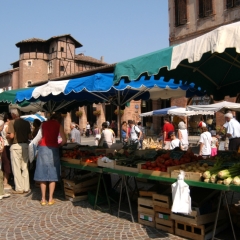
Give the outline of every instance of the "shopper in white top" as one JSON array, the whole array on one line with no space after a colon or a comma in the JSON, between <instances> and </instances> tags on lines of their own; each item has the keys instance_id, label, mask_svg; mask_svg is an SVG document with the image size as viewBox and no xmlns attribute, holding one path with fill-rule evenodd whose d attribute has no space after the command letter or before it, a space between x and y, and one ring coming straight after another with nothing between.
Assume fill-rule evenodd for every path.
<instances>
[{"instance_id":1,"label":"shopper in white top","mask_svg":"<svg viewBox=\"0 0 240 240\"><path fill-rule=\"evenodd\" d=\"M99 145L103 144L101 145L106 148L110 148L113 143L113 135L112 130L109 129L107 123L105 122L103 123L102 124L102 130L101 137L99 141Z\"/></svg>"},{"instance_id":2,"label":"shopper in white top","mask_svg":"<svg viewBox=\"0 0 240 240\"><path fill-rule=\"evenodd\" d=\"M189 143L188 140L188 133L186 128L186 124L182 121L180 123L179 121L178 128L178 138L180 141L180 147L183 151L187 151Z\"/></svg>"},{"instance_id":3,"label":"shopper in white top","mask_svg":"<svg viewBox=\"0 0 240 240\"><path fill-rule=\"evenodd\" d=\"M180 141L176 136L174 131L170 131L168 134L168 136L171 140L170 145L170 150L172 150L176 148L179 148L180 146Z\"/></svg>"},{"instance_id":4,"label":"shopper in white top","mask_svg":"<svg viewBox=\"0 0 240 240\"><path fill-rule=\"evenodd\" d=\"M141 138L142 136L142 133L138 126L136 126L132 120L129 120L128 122L130 129L130 141L136 143L137 141L138 143Z\"/></svg>"},{"instance_id":5,"label":"shopper in white top","mask_svg":"<svg viewBox=\"0 0 240 240\"><path fill-rule=\"evenodd\" d=\"M200 146L199 155L206 157L209 157L211 154L211 144L212 138L210 132L209 133L205 123L203 122L201 122L200 127L200 131L202 132L200 136L200 141L199 139Z\"/></svg>"},{"instance_id":6,"label":"shopper in white top","mask_svg":"<svg viewBox=\"0 0 240 240\"><path fill-rule=\"evenodd\" d=\"M229 112L230 113L228 113L224 115L227 122L228 123L223 125L225 126L227 131L226 130L226 135L229 139L229 150L236 151L238 151L238 149L240 145L240 124L234 117L233 119L233 114Z\"/></svg>"},{"instance_id":7,"label":"shopper in white top","mask_svg":"<svg viewBox=\"0 0 240 240\"><path fill-rule=\"evenodd\" d=\"M89 122L87 122L86 127L86 137L89 137L90 135L90 130L91 126L90 126Z\"/></svg>"}]
</instances>

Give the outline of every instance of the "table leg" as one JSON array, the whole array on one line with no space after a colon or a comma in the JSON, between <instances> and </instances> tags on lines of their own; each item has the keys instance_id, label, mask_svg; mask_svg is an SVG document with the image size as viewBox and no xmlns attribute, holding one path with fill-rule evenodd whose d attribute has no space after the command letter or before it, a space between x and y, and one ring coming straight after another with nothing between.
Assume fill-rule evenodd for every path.
<instances>
[{"instance_id":1,"label":"table leg","mask_svg":"<svg viewBox=\"0 0 240 240\"><path fill-rule=\"evenodd\" d=\"M220 208L221 203L222 199L222 191L220 191L220 194L218 204L216 218L214 224L213 233L212 240L216 239L215 238L215 234L217 225L218 219Z\"/></svg>"},{"instance_id":2,"label":"table leg","mask_svg":"<svg viewBox=\"0 0 240 240\"><path fill-rule=\"evenodd\" d=\"M224 196L227 208L228 213L231 226L233 235L234 236L234 240L236 240L236 237L233 225L230 212L227 199L225 190L224 192Z\"/></svg>"},{"instance_id":3,"label":"table leg","mask_svg":"<svg viewBox=\"0 0 240 240\"><path fill-rule=\"evenodd\" d=\"M127 214L129 214L131 216L132 220L133 223L134 221L134 220L132 212L131 203L128 191L128 185L126 180L126 176L124 175L121 176L122 181L121 182L120 194L119 203L118 212L118 216L119 218L119 213L121 212ZM122 193L124 187L125 189L128 201L129 207L130 212L127 212L120 210L121 207Z\"/></svg>"},{"instance_id":4,"label":"table leg","mask_svg":"<svg viewBox=\"0 0 240 240\"><path fill-rule=\"evenodd\" d=\"M94 206L94 209L99 208L101 210L103 210L102 208L97 205L97 200L98 200L100 185L102 179L103 183L104 189L105 192L108 204L108 209L104 209L104 212L105 211L109 211L111 215L111 213L112 213L110 200L109 199L107 188L104 180L103 173L100 173L99 176L98 181L96 194Z\"/></svg>"},{"instance_id":5,"label":"table leg","mask_svg":"<svg viewBox=\"0 0 240 240\"><path fill-rule=\"evenodd\" d=\"M232 230L233 236L234 236L234 240L236 240L236 238L234 228L232 223L231 216L228 205L228 203L225 191L221 191L220 194L220 196L218 204L216 218L214 224L213 233L212 240L216 239L215 236L216 230L218 219L220 209L222 198L223 195L226 203L226 204L229 217Z\"/></svg>"},{"instance_id":6,"label":"table leg","mask_svg":"<svg viewBox=\"0 0 240 240\"><path fill-rule=\"evenodd\" d=\"M94 205L94 211L97 207L97 203L99 190L100 187L101 177L102 174L99 174L98 182L97 187L96 195Z\"/></svg>"}]
</instances>

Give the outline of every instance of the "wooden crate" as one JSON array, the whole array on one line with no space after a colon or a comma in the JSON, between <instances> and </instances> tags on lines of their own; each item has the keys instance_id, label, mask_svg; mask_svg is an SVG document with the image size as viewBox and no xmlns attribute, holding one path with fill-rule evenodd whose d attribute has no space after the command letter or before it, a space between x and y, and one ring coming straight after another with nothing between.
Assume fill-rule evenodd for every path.
<instances>
[{"instance_id":1,"label":"wooden crate","mask_svg":"<svg viewBox=\"0 0 240 240\"><path fill-rule=\"evenodd\" d=\"M175 221L171 219L170 214L171 216L171 209L165 208L158 206L154 206L155 214L155 227L158 229L174 234L175 232Z\"/></svg>"},{"instance_id":2,"label":"wooden crate","mask_svg":"<svg viewBox=\"0 0 240 240\"><path fill-rule=\"evenodd\" d=\"M73 202L84 200L86 200L88 196L87 192L90 191L95 190L97 186L98 178L97 176L91 176L87 177L87 175L85 178L81 179L81 182L76 182L72 180L63 179L64 184L64 188L65 198Z\"/></svg>"},{"instance_id":3,"label":"wooden crate","mask_svg":"<svg viewBox=\"0 0 240 240\"><path fill-rule=\"evenodd\" d=\"M155 222L154 215L149 214L145 213L138 212L138 221L140 224L152 227L155 227Z\"/></svg>"},{"instance_id":4,"label":"wooden crate","mask_svg":"<svg viewBox=\"0 0 240 240\"><path fill-rule=\"evenodd\" d=\"M105 162L100 159L102 158L99 158L97 162L97 165L100 167L102 167L114 169L115 167L116 161L115 160L111 160L111 162Z\"/></svg>"},{"instance_id":5,"label":"wooden crate","mask_svg":"<svg viewBox=\"0 0 240 240\"><path fill-rule=\"evenodd\" d=\"M72 202L76 202L80 201L85 200L89 197L88 196L86 193L83 195L73 197L65 195L65 198L70 201Z\"/></svg>"},{"instance_id":6,"label":"wooden crate","mask_svg":"<svg viewBox=\"0 0 240 240\"><path fill-rule=\"evenodd\" d=\"M213 235L213 231L214 223L203 225L198 226L192 225L191 224L177 221L175 221L175 235L176 235L188 238L188 239L199 240L206 240L211 239ZM218 223L215 234L216 234L222 231L228 227L228 223L225 221Z\"/></svg>"},{"instance_id":7,"label":"wooden crate","mask_svg":"<svg viewBox=\"0 0 240 240\"><path fill-rule=\"evenodd\" d=\"M97 162L87 162L85 161L89 158L85 157L83 158L82 159L82 160L80 164L83 166L89 166L94 167L98 167L98 166Z\"/></svg>"},{"instance_id":8,"label":"wooden crate","mask_svg":"<svg viewBox=\"0 0 240 240\"><path fill-rule=\"evenodd\" d=\"M198 211L193 210L191 214L189 215L180 214L171 212L171 219L173 219L180 222L187 223L197 226L209 223L214 222L216 218L216 212L211 213L207 214L199 215ZM226 218L226 214L225 210L220 210L219 213L218 219L224 219Z\"/></svg>"},{"instance_id":9,"label":"wooden crate","mask_svg":"<svg viewBox=\"0 0 240 240\"><path fill-rule=\"evenodd\" d=\"M187 180L198 181L202 181L202 173L194 172L185 172L185 176L184 179ZM177 179L178 175L180 174L180 170L175 170L171 172L171 178L173 178Z\"/></svg>"},{"instance_id":10,"label":"wooden crate","mask_svg":"<svg viewBox=\"0 0 240 240\"><path fill-rule=\"evenodd\" d=\"M157 171L152 170L144 169L141 168L142 163L139 163L138 165L139 173L141 173L153 176L159 176L166 177L170 177L170 173L167 172Z\"/></svg>"},{"instance_id":11,"label":"wooden crate","mask_svg":"<svg viewBox=\"0 0 240 240\"><path fill-rule=\"evenodd\" d=\"M145 191L141 190L140 192L139 190L139 196L142 197L147 197L152 198L152 195L156 193L155 191Z\"/></svg>"},{"instance_id":12,"label":"wooden crate","mask_svg":"<svg viewBox=\"0 0 240 240\"><path fill-rule=\"evenodd\" d=\"M153 194L152 198L153 200L153 205L155 206L159 206L161 207L170 209L172 205L172 201L170 196L166 195L158 194Z\"/></svg>"},{"instance_id":13,"label":"wooden crate","mask_svg":"<svg viewBox=\"0 0 240 240\"><path fill-rule=\"evenodd\" d=\"M61 160L68 163L73 164L81 164L82 159L76 159L66 158L62 157Z\"/></svg>"},{"instance_id":14,"label":"wooden crate","mask_svg":"<svg viewBox=\"0 0 240 240\"><path fill-rule=\"evenodd\" d=\"M150 214L148 215L154 216L154 212L155 214L154 210L152 198L143 197L139 197L138 200L138 212L143 213Z\"/></svg>"}]
</instances>

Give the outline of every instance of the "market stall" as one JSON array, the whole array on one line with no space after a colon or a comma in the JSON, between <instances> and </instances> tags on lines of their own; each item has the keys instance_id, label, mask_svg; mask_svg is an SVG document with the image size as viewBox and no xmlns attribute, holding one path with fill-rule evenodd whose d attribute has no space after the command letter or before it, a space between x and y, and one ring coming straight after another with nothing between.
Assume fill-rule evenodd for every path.
<instances>
[{"instance_id":1,"label":"market stall","mask_svg":"<svg viewBox=\"0 0 240 240\"><path fill-rule=\"evenodd\" d=\"M225 113L228 111L240 111L240 105L239 103L235 103L226 101L222 101L217 103L205 105L190 105L185 108L190 111L201 112L205 112L205 114L210 114L213 112L219 112Z\"/></svg>"},{"instance_id":2,"label":"market stall","mask_svg":"<svg viewBox=\"0 0 240 240\"><path fill-rule=\"evenodd\" d=\"M190 110L191 108L188 110L188 106L187 109L185 108L174 106L172 106L168 108L158 109L160 110L155 110L148 112L140 114L141 117L154 116L159 116L174 115L188 117L186 116L201 115L213 115L214 113L214 111L208 110L206 111L198 109L200 110L196 111L198 110ZM240 107L240 104L238 104L239 105Z\"/></svg>"},{"instance_id":3,"label":"market stall","mask_svg":"<svg viewBox=\"0 0 240 240\"><path fill-rule=\"evenodd\" d=\"M211 237L215 235L214 230L219 231L226 227L226 213L222 210L221 206L222 196L226 201L226 192L231 191L240 192L239 183L230 184L226 181L221 180L221 185L216 179L211 182L204 181L204 177L205 172L210 171L214 172L217 166L219 172L227 168L234 175L239 174L240 170L237 170L234 174L231 170L236 162L240 160L240 156L234 152L228 153L228 159L226 153L220 153L218 158L205 160L196 156L190 152L166 151L162 150L134 150L124 150L115 151L106 151L105 156L101 151L101 156L96 160L91 160L90 156L83 157L82 159L62 158L62 166L83 169L92 170L101 169L103 174L116 174L121 177L122 183L120 190L124 187L128 193L130 190L126 180L127 177L138 178L160 182L171 183L175 182L180 170L185 170L185 182L190 186L205 189L210 189L211 192L216 191L214 197L215 201L220 192L219 202L216 202L213 209L209 209L203 213L193 213L197 215L191 215L193 219L190 222L189 218L176 214L171 214L171 204L162 199L169 199L169 195L165 195L160 192L153 194L149 192L145 194L150 194L147 198L140 196L139 201L142 201L139 214L144 216L145 221L138 221L149 226L155 226L165 231L171 232L175 228L166 229L162 226L168 222L161 224L158 216L157 211L167 211L171 216L169 219L177 224L182 221L190 227L199 229L203 229L206 224L211 226ZM193 239L206 239L207 233L196 233L191 236L181 235ZM163 201L161 208L157 207L153 207L151 211L147 210L147 205L144 213L144 203L151 202L157 206ZM214 222L217 217L221 223L224 220L225 224L220 224L221 227L216 227ZM131 205L131 201L128 195L129 213L133 219ZM121 213L121 201L119 201L119 207L118 212ZM179 228L175 226L176 233L179 233ZM95 157L98 153L98 151L92 153ZM227 213L231 212L227 207ZM77 160L79 163L72 164ZM221 177L227 179L226 175ZM200 194L207 190L203 190ZM232 158L232 161L227 160ZM69 150L70 152L76 150ZM167 203L168 208L165 207ZM235 170L237 169L235 164Z\"/></svg>"}]
</instances>

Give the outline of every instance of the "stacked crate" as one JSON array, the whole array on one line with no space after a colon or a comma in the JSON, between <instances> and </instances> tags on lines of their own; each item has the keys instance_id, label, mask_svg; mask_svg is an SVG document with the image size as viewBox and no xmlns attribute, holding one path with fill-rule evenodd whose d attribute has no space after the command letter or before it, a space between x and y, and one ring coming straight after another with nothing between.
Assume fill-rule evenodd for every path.
<instances>
[{"instance_id":1,"label":"stacked crate","mask_svg":"<svg viewBox=\"0 0 240 240\"><path fill-rule=\"evenodd\" d=\"M63 179L64 185L64 191L66 199L67 199L73 202L84 200L88 198L88 191L91 191L96 189L98 180L98 176L99 175L90 173L83 175L80 179L76 180L73 180Z\"/></svg>"},{"instance_id":2,"label":"stacked crate","mask_svg":"<svg viewBox=\"0 0 240 240\"><path fill-rule=\"evenodd\" d=\"M152 195L157 192L149 191L139 191L140 198L139 196L138 201L138 222L141 224L152 227L155 227L155 213L153 204Z\"/></svg>"},{"instance_id":3,"label":"stacked crate","mask_svg":"<svg viewBox=\"0 0 240 240\"><path fill-rule=\"evenodd\" d=\"M175 220L175 234L180 236L198 240L202 240L211 238L213 234L213 229L215 220L217 215L216 208L218 201L219 192L211 189L205 189L193 188L191 191L192 206L193 205L191 214L187 215L171 212L171 218ZM223 230L227 227L228 221L225 221L226 217L226 213L225 210L219 210L218 221L216 232L217 233Z\"/></svg>"},{"instance_id":4,"label":"stacked crate","mask_svg":"<svg viewBox=\"0 0 240 240\"><path fill-rule=\"evenodd\" d=\"M175 230L175 222L172 218L171 220L171 207L172 205L171 194L167 195L157 194L156 193L152 195L153 202L155 214L155 223L156 223L155 227L158 229L174 234Z\"/></svg>"}]
</instances>

